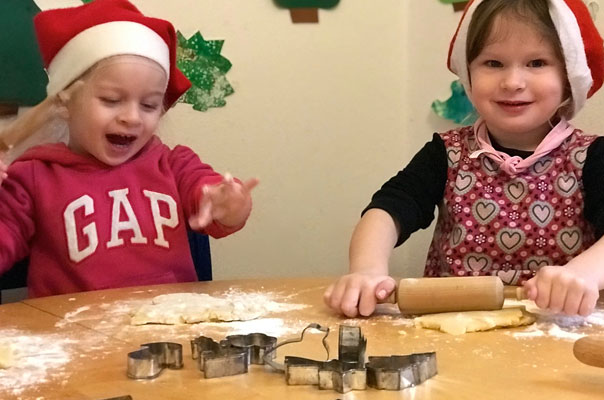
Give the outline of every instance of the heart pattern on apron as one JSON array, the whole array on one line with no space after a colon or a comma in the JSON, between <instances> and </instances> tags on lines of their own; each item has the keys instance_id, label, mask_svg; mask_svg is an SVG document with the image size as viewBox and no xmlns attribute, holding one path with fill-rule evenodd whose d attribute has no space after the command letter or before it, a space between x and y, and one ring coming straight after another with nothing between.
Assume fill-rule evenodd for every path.
<instances>
[{"instance_id":1,"label":"heart pattern on apron","mask_svg":"<svg viewBox=\"0 0 604 400\"><path fill-rule=\"evenodd\" d=\"M474 174L469 172L459 172L457 177L455 183L454 191L461 195L468 193L472 188L476 182L476 178Z\"/></svg>"},{"instance_id":2,"label":"heart pattern on apron","mask_svg":"<svg viewBox=\"0 0 604 400\"><path fill-rule=\"evenodd\" d=\"M510 201L514 203L518 203L522 201L528 193L528 183L523 178L517 178L509 182L504 185L504 192L506 196Z\"/></svg>"},{"instance_id":3,"label":"heart pattern on apron","mask_svg":"<svg viewBox=\"0 0 604 400\"><path fill-rule=\"evenodd\" d=\"M578 181L574 174L570 174L562 173L557 177L555 186L555 190L561 195L567 197L571 196L577 189L579 185L578 186Z\"/></svg>"},{"instance_id":4,"label":"heart pattern on apron","mask_svg":"<svg viewBox=\"0 0 604 400\"><path fill-rule=\"evenodd\" d=\"M525 243L526 237L525 232L519 229L514 229L504 228L497 233L496 240L499 246L505 253L509 254L513 253Z\"/></svg>"},{"instance_id":5,"label":"heart pattern on apron","mask_svg":"<svg viewBox=\"0 0 604 400\"><path fill-rule=\"evenodd\" d=\"M530 217L534 223L543 228L549 224L552 219L554 215L554 211L552 207L549 203L538 201L533 202L529 209Z\"/></svg>"},{"instance_id":6,"label":"heart pattern on apron","mask_svg":"<svg viewBox=\"0 0 604 400\"><path fill-rule=\"evenodd\" d=\"M570 255L574 253L578 250L582 243L582 238L581 231L577 228L571 227L569 228L565 228L560 230L556 237L558 245L563 252Z\"/></svg>"},{"instance_id":7,"label":"heart pattern on apron","mask_svg":"<svg viewBox=\"0 0 604 400\"><path fill-rule=\"evenodd\" d=\"M472 212L476 220L479 224L486 225L495 218L498 214L500 208L498 204L493 200L485 199L480 199L473 203Z\"/></svg>"}]
</instances>

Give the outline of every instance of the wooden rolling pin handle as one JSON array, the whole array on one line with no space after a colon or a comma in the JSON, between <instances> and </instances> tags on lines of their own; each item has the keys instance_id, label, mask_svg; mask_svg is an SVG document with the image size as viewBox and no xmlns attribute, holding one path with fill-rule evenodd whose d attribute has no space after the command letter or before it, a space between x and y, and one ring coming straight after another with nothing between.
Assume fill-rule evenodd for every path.
<instances>
[{"instance_id":1,"label":"wooden rolling pin handle","mask_svg":"<svg viewBox=\"0 0 604 400\"><path fill-rule=\"evenodd\" d=\"M597 337L587 336L575 341L573 348L573 353L576 359L585 364L596 367L604 368L604 337Z\"/></svg>"},{"instance_id":2,"label":"wooden rolling pin handle","mask_svg":"<svg viewBox=\"0 0 604 400\"><path fill-rule=\"evenodd\" d=\"M504 298L509 299L520 300L524 300L528 298L523 286L504 286Z\"/></svg>"}]
</instances>

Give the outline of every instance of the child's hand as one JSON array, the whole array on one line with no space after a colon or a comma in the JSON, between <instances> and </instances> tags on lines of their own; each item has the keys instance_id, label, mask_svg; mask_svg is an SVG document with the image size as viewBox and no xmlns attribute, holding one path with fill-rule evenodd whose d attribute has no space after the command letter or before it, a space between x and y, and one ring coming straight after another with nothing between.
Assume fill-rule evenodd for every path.
<instances>
[{"instance_id":1,"label":"child's hand","mask_svg":"<svg viewBox=\"0 0 604 400\"><path fill-rule=\"evenodd\" d=\"M197 214L192 216L189 220L190 227L197 230L207 227L213 220L227 227L233 227L242 224L248 216L251 209L251 190L259 183L258 179L253 178L241 183L236 182L230 174L226 173L222 182L216 185L202 186L203 193Z\"/></svg>"},{"instance_id":2,"label":"child's hand","mask_svg":"<svg viewBox=\"0 0 604 400\"><path fill-rule=\"evenodd\" d=\"M8 166L0 159L0 186L4 180L8 177L7 170L8 170ZM0 154L0 157L4 155L2 154Z\"/></svg>"},{"instance_id":3,"label":"child's hand","mask_svg":"<svg viewBox=\"0 0 604 400\"><path fill-rule=\"evenodd\" d=\"M551 266L545 266L538 271L535 277L524 283L524 285L528 298L534 301L541 308L546 308L555 313L564 313L568 315L577 315L586 316L590 314L594 309L599 296L598 286L596 280L588 276L585 276L580 272L569 267Z\"/></svg>"},{"instance_id":4,"label":"child's hand","mask_svg":"<svg viewBox=\"0 0 604 400\"><path fill-rule=\"evenodd\" d=\"M396 283L394 279L386 275L357 272L340 277L334 284L330 285L324 294L324 303L336 311L344 314L349 317L355 317L359 314L363 316L369 316L374 312L377 302L385 299L396 289Z\"/></svg>"}]
</instances>

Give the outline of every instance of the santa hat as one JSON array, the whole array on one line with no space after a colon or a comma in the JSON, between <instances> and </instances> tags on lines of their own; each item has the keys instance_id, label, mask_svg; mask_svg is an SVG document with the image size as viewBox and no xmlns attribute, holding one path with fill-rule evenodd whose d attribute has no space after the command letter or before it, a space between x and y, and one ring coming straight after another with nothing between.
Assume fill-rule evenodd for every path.
<instances>
[{"instance_id":1,"label":"santa hat","mask_svg":"<svg viewBox=\"0 0 604 400\"><path fill-rule=\"evenodd\" d=\"M591 97L602 85L604 77L604 52L603 41L591 18L589 11L581 0L549 0L549 12L560 39L563 54L567 73L567 77L571 87L572 99L572 110L565 116L569 119L576 115L584 104L587 98ZM450 45L448 61L448 68L457 75L468 92L471 90L466 55L466 47L468 28L472 17L476 9L483 0L471 0L466 6L459 25Z\"/></svg>"},{"instance_id":2,"label":"santa hat","mask_svg":"<svg viewBox=\"0 0 604 400\"><path fill-rule=\"evenodd\" d=\"M96 63L105 58L118 55L136 55L148 58L158 63L166 72L168 80L164 101L166 108L170 108L191 85L189 81L176 66L176 55L177 41L174 28L169 21L144 16L136 7L126 0L96 0L81 6L44 11L34 16L34 23L41 53L49 78L47 93L50 97L64 89Z\"/></svg>"}]
</instances>

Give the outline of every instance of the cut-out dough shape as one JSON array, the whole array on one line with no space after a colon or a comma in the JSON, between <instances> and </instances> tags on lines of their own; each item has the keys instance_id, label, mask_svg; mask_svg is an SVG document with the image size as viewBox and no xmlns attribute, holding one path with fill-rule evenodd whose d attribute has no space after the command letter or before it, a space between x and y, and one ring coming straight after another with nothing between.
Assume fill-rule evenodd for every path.
<instances>
[{"instance_id":1,"label":"cut-out dough shape","mask_svg":"<svg viewBox=\"0 0 604 400\"><path fill-rule=\"evenodd\" d=\"M527 312L524 307L513 307L500 310L486 311L452 312L426 315L414 319L415 327L439 330L443 332L455 335L463 334L469 332L485 331L497 328L522 326L531 324L536 321L533 314Z\"/></svg>"}]
</instances>

